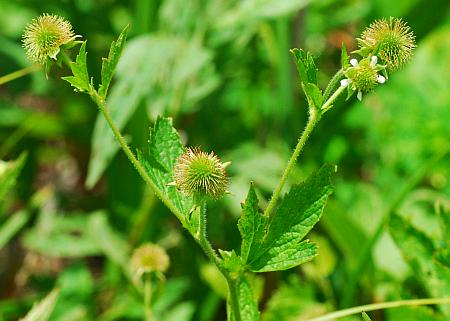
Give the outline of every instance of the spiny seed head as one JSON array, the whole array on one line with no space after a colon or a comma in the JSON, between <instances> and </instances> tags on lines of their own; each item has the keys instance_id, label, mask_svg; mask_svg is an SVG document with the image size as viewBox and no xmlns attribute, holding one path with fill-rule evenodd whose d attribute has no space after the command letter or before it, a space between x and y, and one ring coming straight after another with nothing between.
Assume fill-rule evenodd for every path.
<instances>
[{"instance_id":1,"label":"spiny seed head","mask_svg":"<svg viewBox=\"0 0 450 321\"><path fill-rule=\"evenodd\" d=\"M188 148L186 152L178 158L177 162L174 169L174 176L176 184L184 194L188 195L201 196L199 197L207 196L215 198L222 196L226 191L228 180L226 172L226 168L227 164L223 164L217 156L213 152L209 153L204 152L197 148Z\"/></svg>"},{"instance_id":2,"label":"spiny seed head","mask_svg":"<svg viewBox=\"0 0 450 321\"><path fill-rule=\"evenodd\" d=\"M55 59L60 50L61 46L68 43L76 38L70 23L60 16L47 14L43 14L37 18L33 19L31 23L26 27L22 38L23 46L29 59L36 63L45 63L48 56L49 57Z\"/></svg>"},{"instance_id":3,"label":"spiny seed head","mask_svg":"<svg viewBox=\"0 0 450 321\"><path fill-rule=\"evenodd\" d=\"M163 248L158 245L150 243L145 243L134 250L131 260L131 265L133 269L139 274L147 273L152 272L164 272L168 269L170 262L169 258L166 252Z\"/></svg>"},{"instance_id":4,"label":"spiny seed head","mask_svg":"<svg viewBox=\"0 0 450 321\"><path fill-rule=\"evenodd\" d=\"M416 47L415 42L415 37L409 26L403 20L390 17L389 21L385 19L376 20L363 32L361 37L358 41L361 49L369 49L386 63L388 71L393 72L406 64L411 57L413 49Z\"/></svg>"}]
</instances>

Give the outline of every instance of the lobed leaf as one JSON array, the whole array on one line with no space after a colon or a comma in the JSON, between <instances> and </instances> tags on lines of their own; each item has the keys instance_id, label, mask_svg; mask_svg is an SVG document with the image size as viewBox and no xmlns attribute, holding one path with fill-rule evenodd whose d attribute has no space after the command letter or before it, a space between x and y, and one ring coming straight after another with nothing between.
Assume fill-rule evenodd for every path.
<instances>
[{"instance_id":1,"label":"lobed leaf","mask_svg":"<svg viewBox=\"0 0 450 321\"><path fill-rule=\"evenodd\" d=\"M117 40L112 42L109 53L108 58L102 58L101 83L99 87L98 94L104 99L106 99L108 89L115 71L117 65L122 53L124 45L125 44L129 29L129 25L127 25L122 31Z\"/></svg>"},{"instance_id":2,"label":"lobed leaf","mask_svg":"<svg viewBox=\"0 0 450 321\"><path fill-rule=\"evenodd\" d=\"M263 272L288 269L308 261L312 259L317 253L317 247L307 240L301 241L319 220L328 197L332 193L331 180L331 176L335 171L335 167L330 165L324 165L320 170L312 175L304 182L298 185L294 185L281 202L272 220L269 225L267 233L264 238L261 245L257 251L251 252L246 263L253 272Z\"/></svg>"},{"instance_id":3,"label":"lobed leaf","mask_svg":"<svg viewBox=\"0 0 450 321\"><path fill-rule=\"evenodd\" d=\"M303 84L311 83L317 86L317 69L313 58L311 54L305 50L301 49L293 48L295 49L290 50L294 57L294 61L295 61L300 79Z\"/></svg>"},{"instance_id":4,"label":"lobed leaf","mask_svg":"<svg viewBox=\"0 0 450 321\"><path fill-rule=\"evenodd\" d=\"M70 66L73 76L62 77L62 79L67 81L77 90L81 92L88 92L90 89L90 84L88 72L86 62L87 53L86 52L86 41L84 41L81 46L75 62L70 62Z\"/></svg>"},{"instance_id":5,"label":"lobed leaf","mask_svg":"<svg viewBox=\"0 0 450 321\"><path fill-rule=\"evenodd\" d=\"M183 154L185 149L181 143L179 135L172 125L172 119L168 118L158 117L155 123L154 128L150 130L150 136L147 153L138 152L138 159L143 165L150 177L157 187L165 193L174 203L177 208L183 213L188 213L192 206L192 200L180 193L175 186L170 185L174 180L174 176L173 169L179 156Z\"/></svg>"}]
</instances>

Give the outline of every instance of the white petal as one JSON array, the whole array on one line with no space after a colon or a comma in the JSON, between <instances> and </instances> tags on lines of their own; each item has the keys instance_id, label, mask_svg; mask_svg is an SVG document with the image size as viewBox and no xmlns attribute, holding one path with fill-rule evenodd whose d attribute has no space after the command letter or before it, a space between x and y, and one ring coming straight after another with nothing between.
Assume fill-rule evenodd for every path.
<instances>
[{"instance_id":1,"label":"white petal","mask_svg":"<svg viewBox=\"0 0 450 321\"><path fill-rule=\"evenodd\" d=\"M350 80L348 79L342 79L340 82L341 87L345 87L344 88L348 86L350 82Z\"/></svg>"},{"instance_id":2,"label":"white petal","mask_svg":"<svg viewBox=\"0 0 450 321\"><path fill-rule=\"evenodd\" d=\"M380 75L378 75L377 78L378 83L382 84L385 83L386 79L384 76Z\"/></svg>"},{"instance_id":3,"label":"white petal","mask_svg":"<svg viewBox=\"0 0 450 321\"><path fill-rule=\"evenodd\" d=\"M377 59L378 60L377 56L372 56L371 58L371 62L374 67L377 63Z\"/></svg>"},{"instance_id":4,"label":"white petal","mask_svg":"<svg viewBox=\"0 0 450 321\"><path fill-rule=\"evenodd\" d=\"M359 90L357 94L357 98L360 102L362 99L362 92L360 91Z\"/></svg>"},{"instance_id":5,"label":"white petal","mask_svg":"<svg viewBox=\"0 0 450 321\"><path fill-rule=\"evenodd\" d=\"M358 63L357 59L354 59L354 58L350 60L350 64L354 67L355 67L359 64Z\"/></svg>"}]
</instances>

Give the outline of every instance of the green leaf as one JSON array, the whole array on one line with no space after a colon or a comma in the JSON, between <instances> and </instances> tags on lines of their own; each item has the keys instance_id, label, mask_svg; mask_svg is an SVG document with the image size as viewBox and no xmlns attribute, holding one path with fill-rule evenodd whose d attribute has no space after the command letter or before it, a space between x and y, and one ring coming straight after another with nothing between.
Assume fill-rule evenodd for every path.
<instances>
[{"instance_id":1,"label":"green leaf","mask_svg":"<svg viewBox=\"0 0 450 321\"><path fill-rule=\"evenodd\" d=\"M29 212L25 210L22 210L14 214L5 222L0 226L0 250L8 243L10 239L14 237L17 232L27 223L30 217Z\"/></svg>"},{"instance_id":2,"label":"green leaf","mask_svg":"<svg viewBox=\"0 0 450 321\"><path fill-rule=\"evenodd\" d=\"M350 67L349 58L346 47L344 43L342 43L341 54L341 67L343 71L349 67Z\"/></svg>"},{"instance_id":3,"label":"green leaf","mask_svg":"<svg viewBox=\"0 0 450 321\"><path fill-rule=\"evenodd\" d=\"M77 90L81 92L88 92L90 89L90 84L88 72L86 62L86 55L87 57L86 48L86 41L84 41L81 46L75 62L70 62L70 67L72 71L73 76L61 77L67 81Z\"/></svg>"},{"instance_id":4,"label":"green leaf","mask_svg":"<svg viewBox=\"0 0 450 321\"><path fill-rule=\"evenodd\" d=\"M316 245L302 240L306 235L319 220L328 197L332 193L331 180L331 176L335 171L335 167L330 165L324 165L320 170L309 177L306 181L301 184L292 186L290 191L281 202L268 228L268 231L264 238L263 243L257 251L251 252L248 258L248 265L251 270L255 272L263 272L288 269L311 260L317 253Z\"/></svg>"},{"instance_id":5,"label":"green leaf","mask_svg":"<svg viewBox=\"0 0 450 321\"><path fill-rule=\"evenodd\" d=\"M268 221L266 217L259 212L258 207L258 199L253 184L251 184L245 202L242 206L242 214L238 223L238 227L242 238L241 251L241 257L244 263L246 262L250 252L255 252L261 245L266 229Z\"/></svg>"},{"instance_id":6,"label":"green leaf","mask_svg":"<svg viewBox=\"0 0 450 321\"><path fill-rule=\"evenodd\" d=\"M24 318L20 319L20 321L44 321L48 320L56 304L59 293L58 289L53 291L49 293L46 297L32 308L27 314Z\"/></svg>"},{"instance_id":7,"label":"green leaf","mask_svg":"<svg viewBox=\"0 0 450 321\"><path fill-rule=\"evenodd\" d=\"M322 92L318 87L318 86L312 83L306 83L308 84L302 86L303 89L307 98L309 106L314 108L318 110L322 107L323 103L323 97Z\"/></svg>"},{"instance_id":8,"label":"green leaf","mask_svg":"<svg viewBox=\"0 0 450 321\"><path fill-rule=\"evenodd\" d=\"M362 320L365 321L371 321L371 318L364 312L362 312Z\"/></svg>"},{"instance_id":9,"label":"green leaf","mask_svg":"<svg viewBox=\"0 0 450 321\"><path fill-rule=\"evenodd\" d=\"M448 295L450 287L450 269L440 260L431 259L437 255L439 259L443 259L440 249L436 249L432 240L423 233L417 229L407 220L397 215L393 215L390 220L390 230L394 240L400 249L405 259L410 265L414 272L414 276L419 280L432 297L444 297Z\"/></svg>"},{"instance_id":10,"label":"green leaf","mask_svg":"<svg viewBox=\"0 0 450 321\"><path fill-rule=\"evenodd\" d=\"M295 61L300 79L303 84L311 83L317 86L317 69L312 56L310 53L302 49L293 48L295 49L290 50L294 57L294 61Z\"/></svg>"},{"instance_id":11,"label":"green leaf","mask_svg":"<svg viewBox=\"0 0 450 321\"><path fill-rule=\"evenodd\" d=\"M126 40L129 29L129 25L127 25L122 31L117 40L112 42L109 53L108 58L102 58L101 83L99 87L98 94L104 99L106 99L107 94L109 86L113 76L118 62L122 53L123 48Z\"/></svg>"},{"instance_id":12,"label":"green leaf","mask_svg":"<svg viewBox=\"0 0 450 321\"><path fill-rule=\"evenodd\" d=\"M17 178L21 171L27 157L27 153L23 153L14 161L8 162L0 161L0 202L3 200L6 194L9 190L13 188L16 183Z\"/></svg>"},{"instance_id":13,"label":"green leaf","mask_svg":"<svg viewBox=\"0 0 450 321\"><path fill-rule=\"evenodd\" d=\"M244 276L240 276L236 281L235 289L238 293L238 302L240 313L240 321L259 321L259 314L257 304L254 297L251 287L247 280ZM237 320L233 312L229 307L231 314L230 320Z\"/></svg>"},{"instance_id":14,"label":"green leaf","mask_svg":"<svg viewBox=\"0 0 450 321\"><path fill-rule=\"evenodd\" d=\"M150 177L157 187L165 193L182 213L188 213L193 205L191 200L180 193L175 186L168 185L174 181L173 169L179 156L183 154L185 149L181 143L179 135L172 125L172 119L168 118L158 117L155 123L154 128L150 130L150 136L147 153L138 152L138 159L143 165Z\"/></svg>"}]
</instances>

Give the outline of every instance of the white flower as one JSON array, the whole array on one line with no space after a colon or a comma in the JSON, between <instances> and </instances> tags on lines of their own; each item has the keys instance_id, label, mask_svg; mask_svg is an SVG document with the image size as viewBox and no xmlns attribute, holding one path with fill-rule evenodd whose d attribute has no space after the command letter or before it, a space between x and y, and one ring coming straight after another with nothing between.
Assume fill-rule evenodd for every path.
<instances>
[{"instance_id":1,"label":"white flower","mask_svg":"<svg viewBox=\"0 0 450 321\"><path fill-rule=\"evenodd\" d=\"M357 59L354 58L350 60L350 64L354 67L355 67L359 64L358 63Z\"/></svg>"},{"instance_id":2,"label":"white flower","mask_svg":"<svg viewBox=\"0 0 450 321\"><path fill-rule=\"evenodd\" d=\"M372 56L371 59L371 63L373 67L375 67L377 63L378 59L377 56Z\"/></svg>"},{"instance_id":3,"label":"white flower","mask_svg":"<svg viewBox=\"0 0 450 321\"><path fill-rule=\"evenodd\" d=\"M362 99L362 91L358 91L357 96L357 98L360 102Z\"/></svg>"},{"instance_id":4,"label":"white flower","mask_svg":"<svg viewBox=\"0 0 450 321\"><path fill-rule=\"evenodd\" d=\"M384 76L380 75L378 75L377 78L378 83L382 84L385 83L386 79Z\"/></svg>"},{"instance_id":5,"label":"white flower","mask_svg":"<svg viewBox=\"0 0 450 321\"><path fill-rule=\"evenodd\" d=\"M344 87L345 88L349 85L350 81L349 79L342 79L340 82L341 87Z\"/></svg>"}]
</instances>

